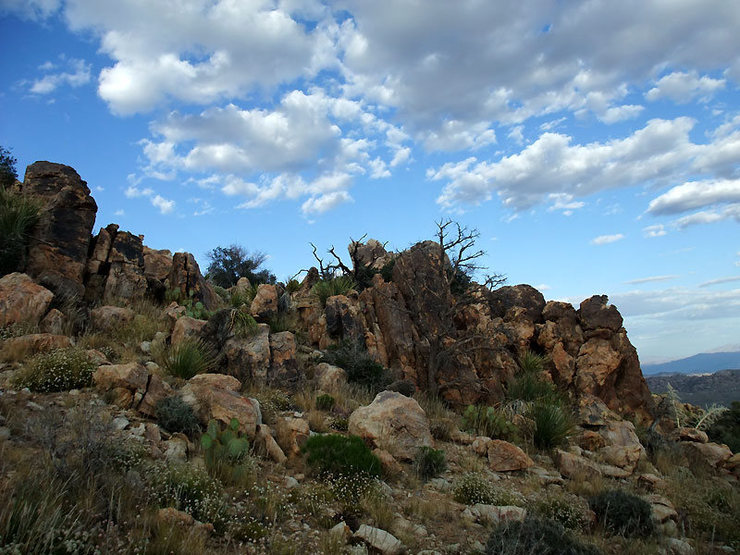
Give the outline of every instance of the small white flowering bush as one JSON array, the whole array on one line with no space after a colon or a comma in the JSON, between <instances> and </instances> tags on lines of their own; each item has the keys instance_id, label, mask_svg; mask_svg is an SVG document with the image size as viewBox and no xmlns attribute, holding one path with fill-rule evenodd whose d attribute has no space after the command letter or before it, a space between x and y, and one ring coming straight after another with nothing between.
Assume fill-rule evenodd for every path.
<instances>
[{"instance_id":1,"label":"small white flowering bush","mask_svg":"<svg viewBox=\"0 0 740 555\"><path fill-rule=\"evenodd\" d=\"M84 350L77 348L56 349L50 352L36 355L29 360L16 378L15 385L19 387L26 387L32 391L43 393L65 391L91 386L92 382L92 375L97 366L87 357Z\"/></svg>"},{"instance_id":2,"label":"small white flowering bush","mask_svg":"<svg viewBox=\"0 0 740 555\"><path fill-rule=\"evenodd\" d=\"M464 474L453 483L453 492L454 498L457 502L465 504L472 505L479 503L500 506L506 506L510 505L521 506L524 502L523 498L515 493L496 487L484 475L473 472Z\"/></svg>"},{"instance_id":3,"label":"small white flowering bush","mask_svg":"<svg viewBox=\"0 0 740 555\"><path fill-rule=\"evenodd\" d=\"M542 516L558 522L566 528L576 530L582 529L589 525L594 515L590 510L586 501L579 496L562 492L557 493L553 492L549 492L543 495L539 495L530 502L529 507L534 512Z\"/></svg>"}]
</instances>

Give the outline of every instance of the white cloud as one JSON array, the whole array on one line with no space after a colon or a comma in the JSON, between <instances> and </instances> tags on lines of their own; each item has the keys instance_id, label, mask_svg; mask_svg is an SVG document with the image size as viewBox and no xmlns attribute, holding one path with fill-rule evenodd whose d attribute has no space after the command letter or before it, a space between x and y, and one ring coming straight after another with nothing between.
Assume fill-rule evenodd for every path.
<instances>
[{"instance_id":1,"label":"white cloud","mask_svg":"<svg viewBox=\"0 0 740 555\"><path fill-rule=\"evenodd\" d=\"M650 238L655 238L665 236L667 233L663 224L658 224L652 225L643 228L643 233L645 237Z\"/></svg>"},{"instance_id":2,"label":"white cloud","mask_svg":"<svg viewBox=\"0 0 740 555\"><path fill-rule=\"evenodd\" d=\"M572 195L565 193L551 193L547 198L554 203L548 208L548 211L561 211L566 216L572 215L574 210L582 208L586 203L579 201L574 201Z\"/></svg>"},{"instance_id":3,"label":"white cloud","mask_svg":"<svg viewBox=\"0 0 740 555\"><path fill-rule=\"evenodd\" d=\"M740 311L740 289L710 292L702 289L692 289L678 287L655 291L644 291L638 290L625 293L610 295L610 301L618 307L624 317L647 317L674 321L683 320L697 320L731 318L736 318Z\"/></svg>"},{"instance_id":4,"label":"white cloud","mask_svg":"<svg viewBox=\"0 0 740 555\"><path fill-rule=\"evenodd\" d=\"M302 203L301 209L304 214L318 214L323 213L334 208L340 204L353 201L348 192L344 191L336 191L311 198Z\"/></svg>"},{"instance_id":5,"label":"white cloud","mask_svg":"<svg viewBox=\"0 0 740 555\"><path fill-rule=\"evenodd\" d=\"M740 179L732 180L712 180L687 182L681 185L672 188L667 192L652 200L649 204L648 211L654 214L675 214L719 204L740 204Z\"/></svg>"},{"instance_id":6,"label":"white cloud","mask_svg":"<svg viewBox=\"0 0 740 555\"><path fill-rule=\"evenodd\" d=\"M605 110L602 114L596 117L605 123L610 124L629 119L635 118L644 110L644 106L636 105L623 105L621 106L611 107Z\"/></svg>"},{"instance_id":7,"label":"white cloud","mask_svg":"<svg viewBox=\"0 0 740 555\"><path fill-rule=\"evenodd\" d=\"M699 287L705 287L722 284L735 282L740 281L740 276L729 276L731 277L726 277L709 280L700 284Z\"/></svg>"},{"instance_id":8,"label":"white cloud","mask_svg":"<svg viewBox=\"0 0 740 555\"><path fill-rule=\"evenodd\" d=\"M627 281L623 282L626 284L633 285L648 283L668 281L676 279L681 276L675 275L662 275L660 276L652 276L644 278L640 278Z\"/></svg>"},{"instance_id":9,"label":"white cloud","mask_svg":"<svg viewBox=\"0 0 740 555\"><path fill-rule=\"evenodd\" d=\"M595 238L590 241L590 244L599 246L616 242L623 239L625 237L624 234L619 233L619 234L606 235L602 235Z\"/></svg>"},{"instance_id":10,"label":"white cloud","mask_svg":"<svg viewBox=\"0 0 740 555\"><path fill-rule=\"evenodd\" d=\"M648 91L644 96L649 100L654 101L663 98L668 98L677 103L687 103L697 97L701 97L705 101L709 99L715 92L725 87L726 83L725 79L714 79L707 76L699 77L696 71L690 72L674 72L661 78L656 82L656 86Z\"/></svg>"},{"instance_id":11,"label":"white cloud","mask_svg":"<svg viewBox=\"0 0 740 555\"><path fill-rule=\"evenodd\" d=\"M0 15L5 14L12 14L24 19L37 20L42 20L47 18L58 11L61 5L61 0L2 0L0 3Z\"/></svg>"},{"instance_id":12,"label":"white cloud","mask_svg":"<svg viewBox=\"0 0 740 555\"><path fill-rule=\"evenodd\" d=\"M149 188L141 189L131 184L124 192L125 196L128 198L135 198L154 195L153 189Z\"/></svg>"},{"instance_id":13,"label":"white cloud","mask_svg":"<svg viewBox=\"0 0 740 555\"><path fill-rule=\"evenodd\" d=\"M73 87L79 87L88 83L91 78L90 70L91 66L81 59L71 59L62 61L70 70L56 73L48 73L32 82L29 90L32 94L44 95L52 93L59 87L65 85ZM39 67L44 71L50 71L57 67L50 62L48 62Z\"/></svg>"},{"instance_id":14,"label":"white cloud","mask_svg":"<svg viewBox=\"0 0 740 555\"><path fill-rule=\"evenodd\" d=\"M115 216L119 216L120 217L125 215L125 211L122 209L118 209L120 210L116 210L114 213Z\"/></svg>"},{"instance_id":15,"label":"white cloud","mask_svg":"<svg viewBox=\"0 0 740 555\"><path fill-rule=\"evenodd\" d=\"M169 214L174 210L175 206L175 201L166 199L160 195L156 195L150 199L153 206L159 209L162 214Z\"/></svg>"}]
</instances>

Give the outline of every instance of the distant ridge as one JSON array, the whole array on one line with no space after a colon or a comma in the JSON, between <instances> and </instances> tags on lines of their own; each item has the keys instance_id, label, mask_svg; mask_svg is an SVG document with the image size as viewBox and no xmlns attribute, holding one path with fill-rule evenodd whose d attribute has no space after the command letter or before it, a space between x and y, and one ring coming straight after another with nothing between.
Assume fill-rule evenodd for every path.
<instances>
[{"instance_id":1,"label":"distant ridge","mask_svg":"<svg viewBox=\"0 0 740 555\"><path fill-rule=\"evenodd\" d=\"M702 353L693 356L673 361L657 364L645 364L641 365L642 371L644 375L652 375L664 373L696 374L713 373L720 370L727 369L740 369L740 351L734 352Z\"/></svg>"}]
</instances>

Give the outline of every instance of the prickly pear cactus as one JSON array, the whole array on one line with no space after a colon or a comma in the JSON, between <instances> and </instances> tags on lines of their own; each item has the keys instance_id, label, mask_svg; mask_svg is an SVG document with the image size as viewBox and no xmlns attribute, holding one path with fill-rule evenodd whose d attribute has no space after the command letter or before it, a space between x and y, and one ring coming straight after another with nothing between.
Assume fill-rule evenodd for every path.
<instances>
[{"instance_id":1,"label":"prickly pear cactus","mask_svg":"<svg viewBox=\"0 0 740 555\"><path fill-rule=\"evenodd\" d=\"M201 437L201 443L205 456L206 465L211 468L223 463L232 465L240 462L247 456L249 449L249 444L248 439L239 431L240 423L235 417L224 430L217 421L213 420L209 422L207 430Z\"/></svg>"}]
</instances>

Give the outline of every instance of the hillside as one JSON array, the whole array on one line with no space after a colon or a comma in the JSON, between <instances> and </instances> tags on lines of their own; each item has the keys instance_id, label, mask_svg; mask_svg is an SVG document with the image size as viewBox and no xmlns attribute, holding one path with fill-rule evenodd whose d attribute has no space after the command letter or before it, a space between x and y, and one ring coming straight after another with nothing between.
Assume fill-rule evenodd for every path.
<instances>
[{"instance_id":1,"label":"hillside","mask_svg":"<svg viewBox=\"0 0 740 555\"><path fill-rule=\"evenodd\" d=\"M647 376L646 380L650 389L654 393L665 393L669 384L676 390L681 401L695 405L706 407L716 403L725 406L729 407L733 401L740 401L740 370L722 370L708 375L694 376L679 374L664 374L653 376Z\"/></svg>"},{"instance_id":2,"label":"hillside","mask_svg":"<svg viewBox=\"0 0 740 555\"><path fill-rule=\"evenodd\" d=\"M454 223L440 224L438 241L421 241L400 252L387 251L379 241L353 242L347 247L351 261L330 271L320 258L299 283L250 283L244 276L225 289L203 276L192 254L151 250L140 236L111 224L92 234L97 207L84 180L69 166L37 161L11 193L1 190L0 220L20 205L39 212L11 242L0 279L0 553L355 554L549 554L712 553L740 549L740 457L696 429L674 430L674 421L651 396L618 309L600 294L579 303L546 302L541 292L526 284L491 288L463 279L459 272L472 237ZM703 411L689 408L685 423L696 423Z\"/></svg>"},{"instance_id":3,"label":"hillside","mask_svg":"<svg viewBox=\"0 0 740 555\"><path fill-rule=\"evenodd\" d=\"M699 374L712 373L719 370L740 368L740 352L719 352L717 353L702 353L681 359L658 364L642 364L642 370L644 375L651 375L664 373L675 374Z\"/></svg>"}]
</instances>

